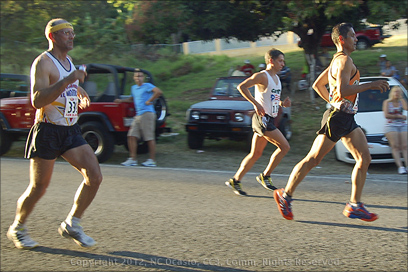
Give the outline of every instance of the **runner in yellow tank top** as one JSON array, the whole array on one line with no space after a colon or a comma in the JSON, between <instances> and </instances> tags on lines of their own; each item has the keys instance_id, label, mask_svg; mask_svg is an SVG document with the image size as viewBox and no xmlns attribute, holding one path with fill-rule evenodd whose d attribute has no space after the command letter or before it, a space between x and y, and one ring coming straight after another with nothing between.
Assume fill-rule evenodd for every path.
<instances>
[{"instance_id":1,"label":"runner in yellow tank top","mask_svg":"<svg viewBox=\"0 0 408 272\"><path fill-rule=\"evenodd\" d=\"M314 90L327 102L331 104L332 108L323 113L322 126L307 156L294 167L285 188L274 190L274 197L280 213L285 219L292 220L293 216L291 205L293 195L296 188L313 167L318 165L323 158L335 145L337 141L341 139L356 161L352 174L352 188L350 200L343 211L344 215L350 218L357 218L366 221L374 221L379 217L375 214L367 211L364 204L360 202L367 172L371 159L366 138L362 130L355 122L354 115L357 111L358 94L369 89L377 89L383 92L389 89L388 83L384 80L374 81L370 83L359 85L359 73L350 56L352 52L356 50L357 39L352 25L348 23L341 23L332 28L332 39L337 48L337 52L328 68L322 72L313 85ZM330 93L325 88L329 83Z\"/></svg>"}]
</instances>

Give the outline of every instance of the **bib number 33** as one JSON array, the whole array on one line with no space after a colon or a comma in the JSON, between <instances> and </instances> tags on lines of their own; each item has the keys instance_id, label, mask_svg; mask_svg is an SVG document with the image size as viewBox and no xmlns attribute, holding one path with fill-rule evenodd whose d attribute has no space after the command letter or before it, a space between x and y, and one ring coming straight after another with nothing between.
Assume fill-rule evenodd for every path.
<instances>
[{"instance_id":1,"label":"bib number 33","mask_svg":"<svg viewBox=\"0 0 408 272\"><path fill-rule=\"evenodd\" d=\"M76 96L67 96L66 99L66 103L65 108L64 117L69 118L77 117L78 115L78 97Z\"/></svg>"}]
</instances>

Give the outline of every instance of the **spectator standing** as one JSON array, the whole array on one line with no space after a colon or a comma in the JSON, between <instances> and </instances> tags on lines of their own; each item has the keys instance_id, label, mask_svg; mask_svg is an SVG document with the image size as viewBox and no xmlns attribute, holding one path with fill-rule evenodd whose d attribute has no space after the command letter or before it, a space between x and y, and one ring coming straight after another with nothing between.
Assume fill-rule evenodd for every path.
<instances>
[{"instance_id":1,"label":"spectator standing","mask_svg":"<svg viewBox=\"0 0 408 272\"><path fill-rule=\"evenodd\" d=\"M244 65L242 66L240 70L245 73L246 76L251 76L255 71L255 67L251 64L249 60L248 59L244 61Z\"/></svg>"},{"instance_id":2,"label":"spectator standing","mask_svg":"<svg viewBox=\"0 0 408 272\"><path fill-rule=\"evenodd\" d=\"M279 77L282 84L282 88L285 87L290 91L292 89L290 88L291 82L291 72L290 68L286 66L286 63L285 65L282 69L278 74Z\"/></svg>"},{"instance_id":3,"label":"spectator standing","mask_svg":"<svg viewBox=\"0 0 408 272\"><path fill-rule=\"evenodd\" d=\"M328 52L328 48L327 47L323 47L321 52L318 56L318 62L322 69L323 70L329 66L331 60L331 56Z\"/></svg>"},{"instance_id":4,"label":"spectator standing","mask_svg":"<svg viewBox=\"0 0 408 272\"><path fill-rule=\"evenodd\" d=\"M266 66L264 63L262 63L258 65L258 72L260 72L264 70L265 70Z\"/></svg>"},{"instance_id":5,"label":"spectator standing","mask_svg":"<svg viewBox=\"0 0 408 272\"><path fill-rule=\"evenodd\" d=\"M405 70L404 79L403 77L400 81L407 89L408 87L408 67L406 67Z\"/></svg>"},{"instance_id":6,"label":"spectator standing","mask_svg":"<svg viewBox=\"0 0 408 272\"><path fill-rule=\"evenodd\" d=\"M385 135L389 141L392 152L393 157L398 168L398 174L407 174L407 165L408 161L407 154L407 116L403 115L403 110L407 110L407 101L403 97L403 92L399 86L394 86L390 91L388 99L383 102L383 110L386 120L385 131ZM404 169L401 159L401 154L404 159L406 167Z\"/></svg>"},{"instance_id":7,"label":"spectator standing","mask_svg":"<svg viewBox=\"0 0 408 272\"><path fill-rule=\"evenodd\" d=\"M156 114L153 101L162 95L162 91L157 87L150 83L144 83L145 75L140 69L136 68L134 72L134 80L136 84L131 87L131 96L127 99L115 99L115 103L128 102L133 102L136 110L136 114L127 135L129 151L129 158L121 164L125 166L138 166L137 155L137 151L138 141L143 140L148 143L149 155L149 159L142 163L141 165L148 167L156 167L155 157L156 153L155 128L156 120Z\"/></svg>"}]
</instances>

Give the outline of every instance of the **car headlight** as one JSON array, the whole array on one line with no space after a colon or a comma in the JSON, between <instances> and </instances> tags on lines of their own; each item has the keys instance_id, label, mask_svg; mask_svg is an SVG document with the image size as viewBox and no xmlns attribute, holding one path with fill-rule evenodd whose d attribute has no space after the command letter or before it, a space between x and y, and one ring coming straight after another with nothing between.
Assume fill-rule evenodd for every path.
<instances>
[{"instance_id":1,"label":"car headlight","mask_svg":"<svg viewBox=\"0 0 408 272\"><path fill-rule=\"evenodd\" d=\"M235 121L239 122L243 122L244 120L244 114L242 113L235 113L234 117Z\"/></svg>"},{"instance_id":2,"label":"car headlight","mask_svg":"<svg viewBox=\"0 0 408 272\"><path fill-rule=\"evenodd\" d=\"M198 111L192 111L191 114L191 118L195 120L199 120L200 118L200 112Z\"/></svg>"}]
</instances>

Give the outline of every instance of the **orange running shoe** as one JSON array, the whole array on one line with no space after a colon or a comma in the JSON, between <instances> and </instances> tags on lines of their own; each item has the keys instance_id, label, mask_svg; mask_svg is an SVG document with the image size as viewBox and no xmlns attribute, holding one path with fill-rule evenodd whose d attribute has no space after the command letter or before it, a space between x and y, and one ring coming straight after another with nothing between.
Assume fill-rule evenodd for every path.
<instances>
[{"instance_id":1,"label":"orange running shoe","mask_svg":"<svg viewBox=\"0 0 408 272\"><path fill-rule=\"evenodd\" d=\"M293 215L291 209L291 204L292 200L288 200L288 199L283 197L284 190L283 188L281 189L277 189L273 191L274 193L274 198L277 204L279 211L284 218L288 220L293 220Z\"/></svg>"},{"instance_id":2,"label":"orange running shoe","mask_svg":"<svg viewBox=\"0 0 408 272\"><path fill-rule=\"evenodd\" d=\"M352 206L350 203L347 203L345 208L343 211L343 215L344 215L349 218L356 219L356 218L361 220L370 222L375 220L379 218L377 214L368 212L364 204L360 202L357 207Z\"/></svg>"}]
</instances>

